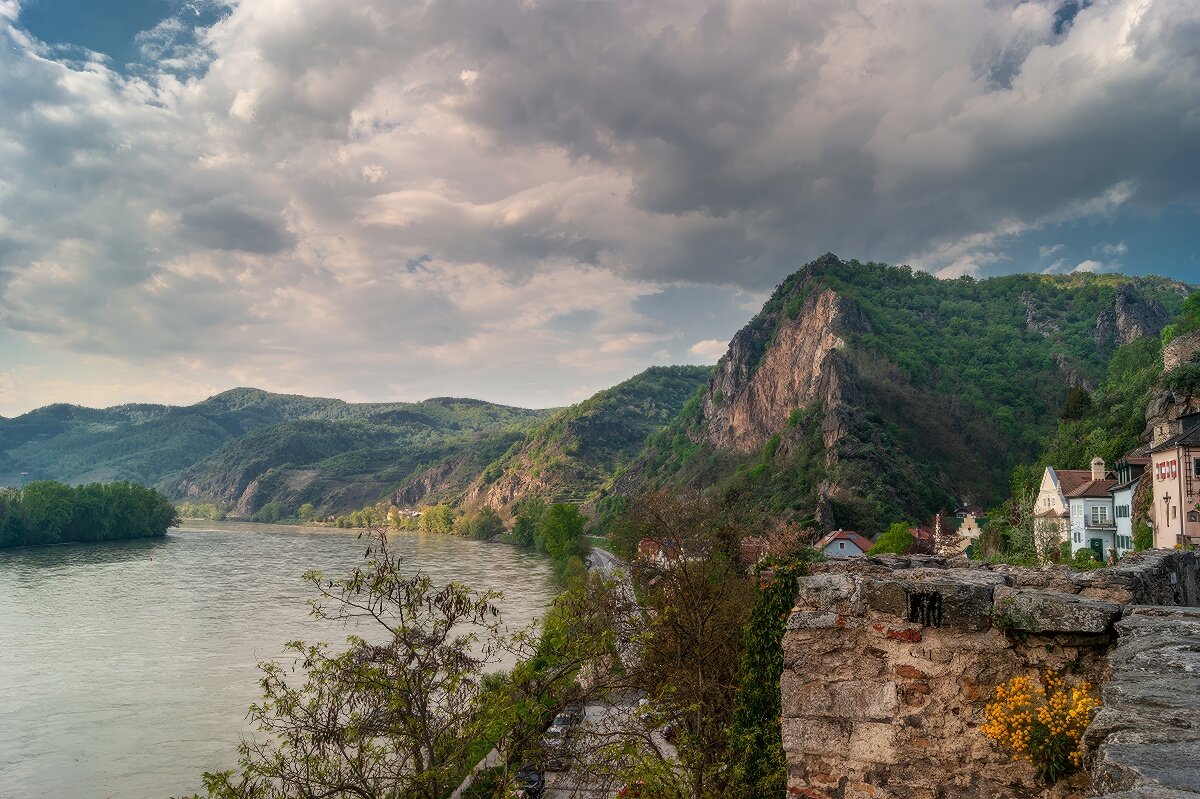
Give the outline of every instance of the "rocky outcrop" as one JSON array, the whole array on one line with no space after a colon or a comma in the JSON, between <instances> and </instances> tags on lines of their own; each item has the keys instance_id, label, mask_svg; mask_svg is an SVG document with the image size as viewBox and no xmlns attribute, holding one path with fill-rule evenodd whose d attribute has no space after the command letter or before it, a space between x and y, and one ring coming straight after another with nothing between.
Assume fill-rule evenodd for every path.
<instances>
[{"instance_id":1,"label":"rocky outcrop","mask_svg":"<svg viewBox=\"0 0 1200 799\"><path fill-rule=\"evenodd\" d=\"M1117 287L1112 306L1099 314L1093 334L1093 339L1098 349L1123 345L1145 336L1157 336L1170 321L1170 316L1160 301L1143 297L1134 282Z\"/></svg>"},{"instance_id":2,"label":"rocky outcrop","mask_svg":"<svg viewBox=\"0 0 1200 799\"><path fill-rule=\"evenodd\" d=\"M1167 344L1163 349L1164 372L1169 372L1181 365L1195 359L1200 352L1200 331L1193 332L1179 336Z\"/></svg>"},{"instance_id":3,"label":"rocky outcrop","mask_svg":"<svg viewBox=\"0 0 1200 799\"><path fill-rule=\"evenodd\" d=\"M1024 291L1020 296L1020 300L1025 309L1025 326L1027 330L1040 333L1044 336L1059 332L1060 327L1050 319L1043 318L1037 305L1035 296L1029 291Z\"/></svg>"},{"instance_id":4,"label":"rocky outcrop","mask_svg":"<svg viewBox=\"0 0 1200 799\"><path fill-rule=\"evenodd\" d=\"M929 557L855 558L815 565L813 574L800 578L783 645L783 740L789 768L788 795L816 799L1026 799L1085 795L1094 780L1096 792L1131 791L1128 796L1195 797L1200 722L1200 611L1178 607L1200 605L1200 556L1194 553L1158 550L1128 558L1115 568L1075 573L1063 567L1027 569ZM993 747L979 731L984 707L1002 682L1048 669L1070 673L1104 687L1105 708L1085 740L1085 762L1091 771L1049 788L1039 785L1029 764L1015 762Z\"/></svg>"},{"instance_id":5,"label":"rocky outcrop","mask_svg":"<svg viewBox=\"0 0 1200 799\"><path fill-rule=\"evenodd\" d=\"M762 353L762 329L748 326L736 334L705 394L703 404L706 438L715 447L747 453L760 449L771 436L785 427L791 412L818 403L829 413L858 400L849 362L839 351L845 344L844 334L870 331L870 325L857 306L830 289L818 286L807 296L795 317L787 318L781 311L774 321L774 335ZM828 449L844 431L835 416L824 432Z\"/></svg>"},{"instance_id":6,"label":"rocky outcrop","mask_svg":"<svg viewBox=\"0 0 1200 799\"><path fill-rule=\"evenodd\" d=\"M390 503L402 508L415 506L420 503L432 492L440 488L453 472L461 465L465 458L460 457L452 460L448 460L425 469L403 482L393 493Z\"/></svg>"}]
</instances>

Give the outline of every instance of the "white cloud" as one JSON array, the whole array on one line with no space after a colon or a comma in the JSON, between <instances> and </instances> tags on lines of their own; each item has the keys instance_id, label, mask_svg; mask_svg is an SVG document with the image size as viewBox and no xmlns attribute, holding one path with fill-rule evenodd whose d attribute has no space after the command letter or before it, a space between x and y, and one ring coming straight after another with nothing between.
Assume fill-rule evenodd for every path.
<instances>
[{"instance_id":1,"label":"white cloud","mask_svg":"<svg viewBox=\"0 0 1200 799\"><path fill-rule=\"evenodd\" d=\"M718 340L710 339L696 342L689 348L688 353L702 359L706 362L713 363L717 361L725 354L729 343Z\"/></svg>"}]
</instances>

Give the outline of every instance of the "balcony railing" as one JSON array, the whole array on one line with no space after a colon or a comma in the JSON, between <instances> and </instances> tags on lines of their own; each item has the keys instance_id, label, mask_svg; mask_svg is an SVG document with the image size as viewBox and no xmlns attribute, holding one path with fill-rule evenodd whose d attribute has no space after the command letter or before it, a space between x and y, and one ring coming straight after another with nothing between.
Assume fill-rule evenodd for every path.
<instances>
[{"instance_id":1,"label":"balcony railing","mask_svg":"<svg viewBox=\"0 0 1200 799\"><path fill-rule=\"evenodd\" d=\"M1116 527L1115 519L1100 520L1098 521L1089 518L1085 520L1085 529L1114 530Z\"/></svg>"}]
</instances>

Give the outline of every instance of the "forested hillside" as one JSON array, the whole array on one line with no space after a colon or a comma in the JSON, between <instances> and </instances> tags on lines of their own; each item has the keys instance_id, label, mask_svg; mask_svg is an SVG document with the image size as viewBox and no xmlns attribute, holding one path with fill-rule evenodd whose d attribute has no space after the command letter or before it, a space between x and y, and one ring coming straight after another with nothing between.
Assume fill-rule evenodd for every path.
<instances>
[{"instance_id":1,"label":"forested hillside","mask_svg":"<svg viewBox=\"0 0 1200 799\"><path fill-rule=\"evenodd\" d=\"M476 453L443 461L434 468L414 476L397 490L395 500L400 506L438 501L460 503L470 508L486 505L501 511L526 498L589 504L599 497L613 480L640 452L648 436L669 423L712 375L712 368L700 366L653 367L578 404L557 413L529 431L497 457L483 462Z\"/></svg>"},{"instance_id":2,"label":"forested hillside","mask_svg":"<svg viewBox=\"0 0 1200 799\"><path fill-rule=\"evenodd\" d=\"M417 403L349 403L339 400L275 394L244 388L228 391L191 406L131 405L99 410L63 405L49 406L0 423L0 482L15 486L28 471L27 480L52 479L70 483L127 480L159 487L175 498L219 502L246 516L275 499L310 501L324 510L346 510L379 497L414 470L430 462L478 444L499 456L522 427L546 417L547 412L519 409L466 399L439 398Z\"/></svg>"},{"instance_id":3,"label":"forested hillside","mask_svg":"<svg viewBox=\"0 0 1200 799\"><path fill-rule=\"evenodd\" d=\"M910 269L824 257L787 278L753 320L736 335L708 387L672 424L656 435L629 474L617 483L618 493L629 496L653 487L688 485L716 490L741 509L831 529L836 526L875 532L895 520L918 520L961 502L987 504L1005 495L1014 465L1036 461L1059 419L1072 386L1096 387L1104 378L1116 351L1126 345L1145 347L1180 310L1190 289L1175 281L1114 275L1021 275L983 280L943 280Z\"/></svg>"}]
</instances>

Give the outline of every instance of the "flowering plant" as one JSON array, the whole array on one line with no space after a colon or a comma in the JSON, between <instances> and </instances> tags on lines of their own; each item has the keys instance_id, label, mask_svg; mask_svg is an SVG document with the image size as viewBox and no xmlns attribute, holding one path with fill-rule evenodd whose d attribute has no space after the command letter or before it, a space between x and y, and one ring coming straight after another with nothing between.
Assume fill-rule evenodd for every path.
<instances>
[{"instance_id":1,"label":"flowering plant","mask_svg":"<svg viewBox=\"0 0 1200 799\"><path fill-rule=\"evenodd\" d=\"M1094 712L1102 703L1092 695L1090 682L1082 681L1071 687L1064 678L1054 672L1046 671L1037 679L1019 675L996 688L995 701L987 705L982 732L996 745L1010 752L1014 760L1025 760L1034 766L1041 781L1052 782L1078 768L1082 761L1080 742Z\"/></svg>"}]
</instances>

